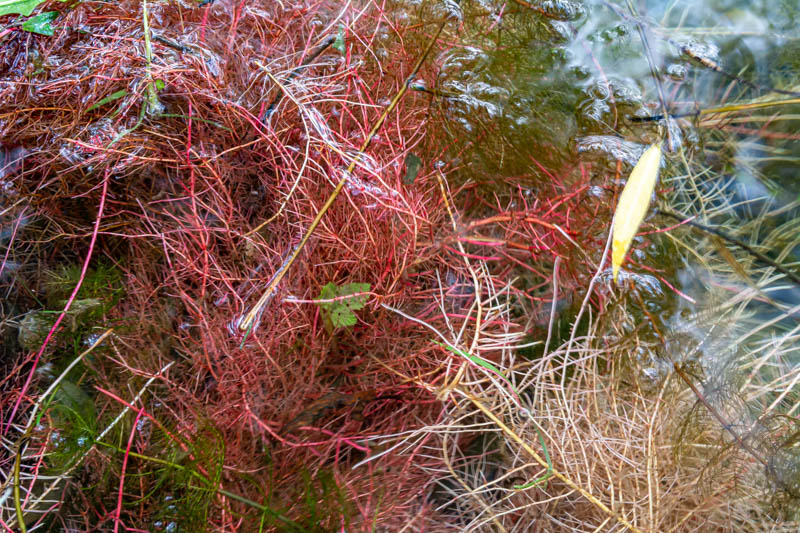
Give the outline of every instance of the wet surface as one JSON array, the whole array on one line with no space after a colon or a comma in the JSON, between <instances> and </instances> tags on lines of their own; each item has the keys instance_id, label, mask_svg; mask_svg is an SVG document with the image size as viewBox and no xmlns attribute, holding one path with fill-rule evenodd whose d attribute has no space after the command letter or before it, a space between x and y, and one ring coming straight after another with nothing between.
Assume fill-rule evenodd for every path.
<instances>
[{"instance_id":1,"label":"wet surface","mask_svg":"<svg viewBox=\"0 0 800 533\"><path fill-rule=\"evenodd\" d=\"M391 14L404 31L378 26L369 50L378 64L387 58L398 36L408 40L408 51L424 48L436 21L448 17L447 30L406 99L417 98L409 108L427 109L439 128L428 133L428 141L395 165L405 186L413 187L440 170L454 194L456 236L475 258L503 266L502 274L531 305L509 319L530 326L536 340L548 332L550 303L561 318L551 347L565 340L602 255L614 204L629 172L647 146L665 134L671 149L665 156L655 201L616 286L609 268L599 271L593 302L609 312L600 317L603 348L627 350L625 361L645 391L654 395L680 365L696 380L706 398L725 418L724 430L745 436L768 455L773 479L797 492L800 459L797 454L800 366L800 286L789 273L800 273L798 120L800 104L778 104L800 90L800 9L793 0L612 1L399 0L392 3ZM232 48L211 35L204 44L196 29L177 36L167 14L178 7L155 4L151 22L161 57L219 79L219 98L256 110L263 99L263 45L248 37L239 44L252 64L228 63ZM19 78L27 80L32 106L65 84L74 84L72 105L88 106L111 94L92 77L85 84L64 75L65 59L30 47L24 55L0 58L6 68L0 83L0 104ZM41 129L40 140L59 148L57 167L94 169L95 146L108 145L137 124L136 112L124 118L96 118L69 142L60 131ZM379 179L384 168L368 154L360 156L362 177L351 175L345 191L369 210L403 196ZM280 147L286 154L308 150L310 134L353 158L325 123L331 119L311 105L299 108L307 133ZM27 167L37 147L17 144L0 145L0 189L12 202L19 198L9 179ZM468 303L475 293L470 278L449 269L443 275L448 312L461 315L471 313ZM288 428L312 424L356 403L351 394L331 393L308 407ZM97 36L81 31L90 7L80 6L69 16L70 33L56 47L90 50ZM259 211L266 193L255 168L253 181L244 188L250 225L273 215ZM87 72L104 62L116 65L108 76L131 76L128 58L86 55ZM142 96L141 80L119 85L126 94L112 104L124 115ZM152 205L160 203L172 175L139 176L153 183ZM254 275L268 269L276 276L287 266L285 254L269 264L250 256ZM66 211L87 228L95 212L65 200ZM0 230L0 241L9 242L29 218L24 212ZM121 20L116 28L123 38L140 39L139 22ZM25 333L38 334L49 326L32 313L24 315ZM210 141L196 148L202 158L218 159L222 145ZM551 280L556 255L561 258L561 292L554 298ZM256 300L261 287L248 281L242 284L243 300ZM165 118L186 118L167 93ZM130 134L125 148L132 158L144 149ZM4 262L0 274L10 278L17 267L12 258ZM319 72L336 71L345 63L329 58ZM215 307L231 306L229 292L213 300ZM390 105L389 96L377 90L375 107ZM136 170L134 158L117 162L119 170ZM208 378L204 389L224 388L225 381ZM230 323L230 334L240 335L243 316ZM251 15L268 20L271 14L249 7ZM10 115L0 117L0 128L12 129ZM189 208L175 201L168 207L178 213ZM333 107L331 117L340 118L344 107ZM231 10L231 4L218 3L212 10ZM326 178L336 183L342 175L331 171ZM209 121L221 136L227 127ZM33 350L40 341L21 338ZM202 226L220 225L211 216ZM451 236L430 235L437 243ZM165 207L154 215L174 215ZM187 319L180 330L195 328Z\"/></svg>"},{"instance_id":2,"label":"wet surface","mask_svg":"<svg viewBox=\"0 0 800 533\"><path fill-rule=\"evenodd\" d=\"M785 271L799 272L798 174L800 162L797 129L800 107L797 103L711 113L700 110L792 99L800 84L798 8L795 2L677 1L593 2L542 2L531 9L522 2L463 2L460 9L453 3L453 34L460 37L436 58L438 72L425 88L447 125L441 135L452 143L458 181L474 180L502 196L502 185L486 184L486 176L524 176L533 195L547 194L548 176L541 167L562 178L564 186L577 188L580 168L597 176L584 193L609 204L644 149L658 137L661 125L672 150L665 154L656 200L624 267L623 282L635 286L641 300L629 290L611 287L610 275L602 275L600 292L624 305L626 317L619 328L609 326L609 334L636 335L646 348L633 355L640 377L656 386L673 371L673 363L694 365L705 378L707 396L741 428L760 428L768 417L796 414L800 353L800 288ZM398 21L412 23L437 11L430 3L410 1L397 4ZM679 220L654 214L656 209L669 210L698 224L674 227ZM596 241L580 243L599 261L603 234ZM785 267L784 273L759 258L753 251ZM669 121L646 118L667 113L677 115ZM785 445L772 434L772 445ZM608 224L611 207L602 215Z\"/></svg>"}]
</instances>

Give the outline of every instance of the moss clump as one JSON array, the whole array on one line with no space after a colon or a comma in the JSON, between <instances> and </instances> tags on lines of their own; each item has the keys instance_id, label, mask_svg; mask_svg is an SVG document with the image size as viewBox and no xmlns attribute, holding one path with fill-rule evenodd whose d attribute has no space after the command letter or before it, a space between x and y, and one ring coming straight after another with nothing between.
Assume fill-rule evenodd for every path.
<instances>
[{"instance_id":1,"label":"moss clump","mask_svg":"<svg viewBox=\"0 0 800 533\"><path fill-rule=\"evenodd\" d=\"M57 339L65 343L71 339L80 347L82 338L101 322L107 314L119 300L123 294L121 274L115 267L101 264L95 268L88 270L73 301L62 323L67 326L58 333ZM69 265L45 273L45 297L46 309L30 310L20 321L18 326L20 347L31 352L39 349L64 308L74 288L81 281L81 268L76 265Z\"/></svg>"}]
</instances>

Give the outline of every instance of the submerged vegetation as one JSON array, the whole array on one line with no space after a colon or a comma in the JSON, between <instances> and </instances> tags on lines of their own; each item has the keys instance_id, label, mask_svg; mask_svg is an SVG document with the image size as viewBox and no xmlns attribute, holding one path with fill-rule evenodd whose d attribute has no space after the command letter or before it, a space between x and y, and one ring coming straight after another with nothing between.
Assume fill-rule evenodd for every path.
<instances>
[{"instance_id":1,"label":"submerged vegetation","mask_svg":"<svg viewBox=\"0 0 800 533\"><path fill-rule=\"evenodd\" d=\"M8 531L720 531L797 531L800 526L800 394L800 190L797 186L800 92L796 29L799 12L793 2L394 0L390 2L170 1L77 2L0 0L0 284L3 290L0 395L0 527Z\"/></svg>"}]
</instances>

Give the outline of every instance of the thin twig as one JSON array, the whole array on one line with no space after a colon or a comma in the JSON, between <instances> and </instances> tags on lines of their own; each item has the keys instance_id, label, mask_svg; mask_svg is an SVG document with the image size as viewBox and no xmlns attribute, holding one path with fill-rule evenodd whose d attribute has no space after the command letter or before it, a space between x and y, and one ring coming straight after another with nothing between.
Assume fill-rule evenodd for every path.
<instances>
[{"instance_id":1,"label":"thin twig","mask_svg":"<svg viewBox=\"0 0 800 533\"><path fill-rule=\"evenodd\" d=\"M313 53L304 60L302 64L295 68L287 77L286 82L293 80L295 78L329 47L334 43L336 39L335 36L329 36ZM283 95L283 91L279 88L279 92L270 103L262 119L262 123L266 124L269 119L276 109Z\"/></svg>"},{"instance_id":2,"label":"thin twig","mask_svg":"<svg viewBox=\"0 0 800 533\"><path fill-rule=\"evenodd\" d=\"M776 262L739 239L730 235L714 226L710 226L691 220L685 215L664 209L659 209L655 212L682 222L703 232L717 236L732 244L741 248L763 263L775 269L786 276L795 283L800 285L800 275L793 272Z\"/></svg>"}]
</instances>

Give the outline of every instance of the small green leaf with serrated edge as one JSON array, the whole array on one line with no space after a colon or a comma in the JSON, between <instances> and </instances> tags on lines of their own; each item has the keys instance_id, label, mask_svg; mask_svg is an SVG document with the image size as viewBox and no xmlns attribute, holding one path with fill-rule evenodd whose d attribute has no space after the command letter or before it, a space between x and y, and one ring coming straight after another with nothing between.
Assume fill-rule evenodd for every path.
<instances>
[{"instance_id":1,"label":"small green leaf with serrated edge","mask_svg":"<svg viewBox=\"0 0 800 533\"><path fill-rule=\"evenodd\" d=\"M42 35L49 36L54 35L54 30L51 23L53 21L58 17L59 13L54 11L50 11L35 16L28 19L21 24L21 29L25 31Z\"/></svg>"},{"instance_id":2,"label":"small green leaf with serrated edge","mask_svg":"<svg viewBox=\"0 0 800 533\"><path fill-rule=\"evenodd\" d=\"M320 300L324 300L331 299L336 297L336 292L338 288L334 283L327 283L322 289L317 299ZM326 302L319 303L320 307L325 308L330 304Z\"/></svg>"},{"instance_id":3,"label":"small green leaf with serrated edge","mask_svg":"<svg viewBox=\"0 0 800 533\"><path fill-rule=\"evenodd\" d=\"M334 327L346 327L355 325L357 322L357 318L351 310L345 306L333 308L330 313L330 318Z\"/></svg>"},{"instance_id":4,"label":"small green leaf with serrated edge","mask_svg":"<svg viewBox=\"0 0 800 533\"><path fill-rule=\"evenodd\" d=\"M352 283L340 286L330 282L323 287L317 300L325 300L340 299L333 301L323 301L317 302L323 314L330 322L334 328L353 326L358 322L354 312L364 307L369 297L366 293L370 291L370 283Z\"/></svg>"}]
</instances>

